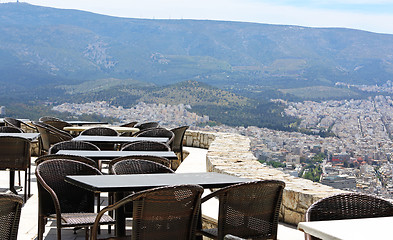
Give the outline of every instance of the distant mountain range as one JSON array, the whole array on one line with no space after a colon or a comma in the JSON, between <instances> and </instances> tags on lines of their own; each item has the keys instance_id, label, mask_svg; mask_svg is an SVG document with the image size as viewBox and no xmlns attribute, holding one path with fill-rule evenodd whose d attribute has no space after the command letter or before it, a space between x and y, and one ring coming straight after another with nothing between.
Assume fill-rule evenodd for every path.
<instances>
[{"instance_id":1,"label":"distant mountain range","mask_svg":"<svg viewBox=\"0 0 393 240\"><path fill-rule=\"evenodd\" d=\"M35 6L24 3L1 3L0 8L0 74L1 92L7 92L6 88L25 88L76 84L99 79L131 79L161 85L166 85L189 80L194 80L225 88L255 89L259 87L284 88L301 88L313 86L333 86L337 81L357 84L382 84L389 80L393 80L393 35L374 33L350 29L328 28L315 28L236 22L184 20L157 20L135 19L112 17L74 10L65 10Z\"/></svg>"}]
</instances>

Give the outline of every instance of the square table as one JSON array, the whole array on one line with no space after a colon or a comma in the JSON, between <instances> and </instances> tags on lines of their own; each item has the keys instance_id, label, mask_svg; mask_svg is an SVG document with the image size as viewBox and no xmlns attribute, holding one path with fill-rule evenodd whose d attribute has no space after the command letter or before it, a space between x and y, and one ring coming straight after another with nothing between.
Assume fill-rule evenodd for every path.
<instances>
[{"instance_id":1,"label":"square table","mask_svg":"<svg viewBox=\"0 0 393 240\"><path fill-rule=\"evenodd\" d=\"M141 156L141 155L145 156L145 155L162 157L166 158L170 160L176 159L177 161L177 155L172 151L106 151L108 150L103 151L81 150L60 150L56 153L58 154L75 155L87 157L93 159L101 160L102 159L113 159L118 157L129 156Z\"/></svg>"},{"instance_id":2,"label":"square table","mask_svg":"<svg viewBox=\"0 0 393 240\"><path fill-rule=\"evenodd\" d=\"M63 130L71 132L75 132L79 133L85 130L96 127L97 126L86 125L82 125L84 126L72 126L64 127ZM103 126L105 127L113 129L119 133L129 132L134 133L139 131L139 129L137 128L128 127L112 126Z\"/></svg>"},{"instance_id":3,"label":"square table","mask_svg":"<svg viewBox=\"0 0 393 240\"><path fill-rule=\"evenodd\" d=\"M139 191L164 186L186 184L196 184L201 186L204 188L219 188L238 183L252 181L251 179L241 178L229 175L212 172L202 172L200 173L174 173L152 174L115 175L101 175L79 176L66 176L65 180L79 187L95 192L115 192L116 199L119 200L123 197L123 192L134 191ZM116 211L116 232L117 236L125 236L125 224L124 209L119 207Z\"/></svg>"},{"instance_id":4,"label":"square table","mask_svg":"<svg viewBox=\"0 0 393 240\"><path fill-rule=\"evenodd\" d=\"M322 221L300 222L298 225L298 229L315 237L325 240L352 240L354 239L359 240L382 239L393 239L391 227L393 226L393 216L390 217L359 218L357 219L331 220Z\"/></svg>"}]
</instances>

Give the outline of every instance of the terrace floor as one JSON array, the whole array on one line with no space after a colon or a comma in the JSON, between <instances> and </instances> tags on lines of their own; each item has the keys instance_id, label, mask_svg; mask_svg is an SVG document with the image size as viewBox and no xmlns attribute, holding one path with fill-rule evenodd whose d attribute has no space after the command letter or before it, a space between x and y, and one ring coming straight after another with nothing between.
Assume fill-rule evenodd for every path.
<instances>
[{"instance_id":1,"label":"terrace floor","mask_svg":"<svg viewBox=\"0 0 393 240\"><path fill-rule=\"evenodd\" d=\"M31 184L32 195L24 205L22 209L21 217L18 234L18 240L29 240L36 239L38 226L37 227L38 213L38 200L36 179L34 173L35 167L34 163L35 157L32 160L32 186ZM206 171L206 154L207 150L196 148L185 147L185 150L189 152L190 154L178 169L177 172L197 172ZM280 223L278 230L278 239L283 240L300 240L304 239L304 234L296 229L294 226L290 226L286 224ZM62 239L67 240L81 240L85 238L85 230L77 230L75 235L72 229L62 229ZM56 239L56 225L55 221L48 221L44 235L44 239L49 240ZM8 186L9 175L9 171L0 171L0 191L7 191L6 187ZM217 211L217 202L209 202L209 206L203 206L203 214L213 217ZM106 196L101 194L101 200L103 201L102 206L106 206ZM101 237L104 237L108 235L105 226L101 233ZM18 195L23 196L23 191L20 191Z\"/></svg>"}]
</instances>

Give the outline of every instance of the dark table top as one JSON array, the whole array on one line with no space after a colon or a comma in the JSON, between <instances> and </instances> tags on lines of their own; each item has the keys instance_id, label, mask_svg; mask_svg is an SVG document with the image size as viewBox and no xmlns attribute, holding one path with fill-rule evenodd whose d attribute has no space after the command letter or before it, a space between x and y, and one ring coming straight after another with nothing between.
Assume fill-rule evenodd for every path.
<instances>
[{"instance_id":1,"label":"dark table top","mask_svg":"<svg viewBox=\"0 0 393 240\"><path fill-rule=\"evenodd\" d=\"M165 137L133 137L113 136L98 136L84 135L80 135L72 139L74 141L78 141L97 142L102 142L119 143L123 143L139 141L154 141L166 143L169 139Z\"/></svg>"},{"instance_id":2,"label":"dark table top","mask_svg":"<svg viewBox=\"0 0 393 240\"><path fill-rule=\"evenodd\" d=\"M22 137L30 140L34 140L34 139L38 138L39 134L40 133L0 133L0 136L13 136Z\"/></svg>"},{"instance_id":3,"label":"dark table top","mask_svg":"<svg viewBox=\"0 0 393 240\"><path fill-rule=\"evenodd\" d=\"M60 150L56 153L59 154L75 155L82 156L94 159L111 159L119 157L128 156L135 156L144 155L155 156L164 157L170 159L177 159L177 155L172 151L97 151L77 150Z\"/></svg>"},{"instance_id":4,"label":"dark table top","mask_svg":"<svg viewBox=\"0 0 393 240\"><path fill-rule=\"evenodd\" d=\"M197 184L205 188L219 188L238 183L252 181L251 179L241 178L229 175L212 172L203 172L199 173L174 173L152 174L113 175L101 175L79 176L67 176L66 181L90 191L99 192L114 192L135 191L139 191L157 187L185 184Z\"/></svg>"}]
</instances>

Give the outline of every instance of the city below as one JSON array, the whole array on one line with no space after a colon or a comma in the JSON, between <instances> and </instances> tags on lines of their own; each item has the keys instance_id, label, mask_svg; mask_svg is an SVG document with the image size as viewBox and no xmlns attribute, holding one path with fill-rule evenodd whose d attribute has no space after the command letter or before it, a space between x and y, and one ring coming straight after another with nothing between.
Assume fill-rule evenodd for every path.
<instances>
[{"instance_id":1,"label":"city below","mask_svg":"<svg viewBox=\"0 0 393 240\"><path fill-rule=\"evenodd\" d=\"M135 121L160 121L162 127L169 127L183 125L191 125L190 129L220 132L233 132L248 136L251 140L251 148L255 155L264 165L273 162L278 163L281 170L295 176L304 177L312 173L320 171L314 180L337 188L377 195L389 198L393 198L393 187L391 154L393 150L392 132L393 128L393 100L388 96L378 96L362 100L351 100L315 102L309 101L294 103L278 100L286 104L286 114L302 119L299 125L300 129L307 129L310 134L305 134L298 132L287 132L255 127L231 127L223 125L215 126L204 126L209 120L209 116L200 116L189 111L191 106L182 104L178 105L148 104L142 102L129 109L111 106L105 102L95 102L83 104L75 104L67 103L53 107L53 111L70 112L76 116L83 114L96 114L108 117L118 118L120 122ZM330 132L330 137L323 138L317 134L321 131Z\"/></svg>"}]
</instances>

